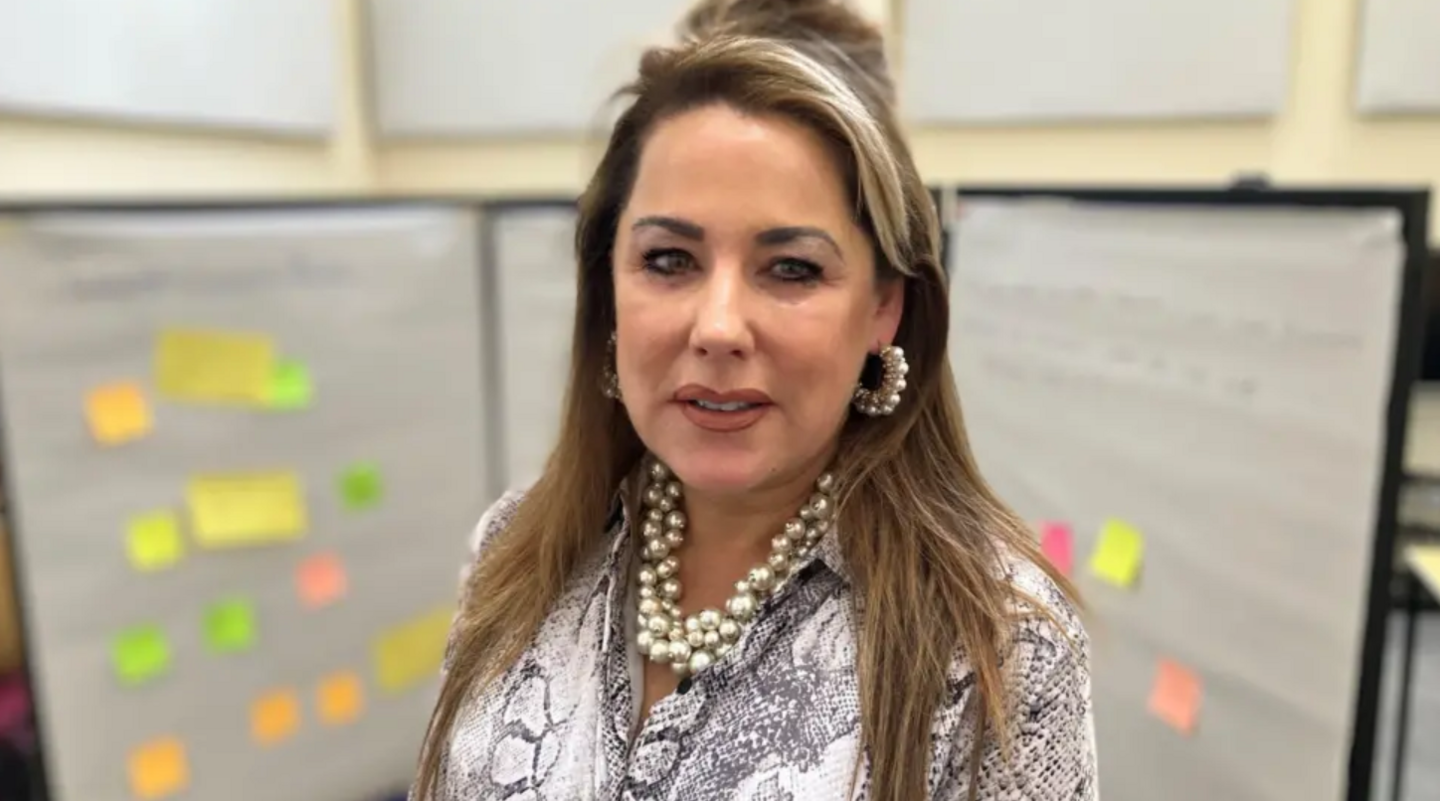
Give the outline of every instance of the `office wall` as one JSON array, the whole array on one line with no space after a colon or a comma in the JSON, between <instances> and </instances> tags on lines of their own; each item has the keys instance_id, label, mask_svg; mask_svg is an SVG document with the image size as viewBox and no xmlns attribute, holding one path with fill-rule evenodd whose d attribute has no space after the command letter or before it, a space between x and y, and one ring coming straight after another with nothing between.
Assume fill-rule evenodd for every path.
<instances>
[{"instance_id":1,"label":"office wall","mask_svg":"<svg viewBox=\"0 0 1440 801\"><path fill-rule=\"evenodd\" d=\"M970 183L1069 182L1185 183L1225 181L1239 171L1264 171L1283 183L1440 183L1440 117L1359 119L1352 110L1356 40L1362 0L1319 0L1297 4L1289 102L1283 115L1268 123L1058 125L913 131L911 141L927 180ZM341 132L327 146L251 138L0 118L0 197L72 197L84 195L365 194L399 195L464 192L548 195L578 191L597 155L597 144L571 140L544 140L385 144L374 142L367 132L362 21L356 0L330 0L344 33ZM895 25L905 0L858 0L868 12ZM1440 207L1437 203L1435 231L1440 242Z\"/></svg>"}]
</instances>

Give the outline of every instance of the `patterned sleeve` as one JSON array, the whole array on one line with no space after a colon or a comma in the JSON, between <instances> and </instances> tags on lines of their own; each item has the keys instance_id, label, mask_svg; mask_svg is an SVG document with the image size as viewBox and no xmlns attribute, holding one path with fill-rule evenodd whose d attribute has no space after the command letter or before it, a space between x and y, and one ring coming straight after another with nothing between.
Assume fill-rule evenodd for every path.
<instances>
[{"instance_id":1,"label":"patterned sleeve","mask_svg":"<svg viewBox=\"0 0 1440 801\"><path fill-rule=\"evenodd\" d=\"M994 742L985 745L977 775L977 801L1099 801L1089 665L1089 640L1076 612L1047 579L1034 593L1054 614L1061 626L1040 615L1020 624L1005 666L1012 685L1010 759L1004 758ZM964 746L955 748L943 773L951 778L936 796L937 801L969 801L973 739L961 736Z\"/></svg>"},{"instance_id":2,"label":"patterned sleeve","mask_svg":"<svg viewBox=\"0 0 1440 801\"><path fill-rule=\"evenodd\" d=\"M509 525L525 494L523 490L512 490L505 493L485 511L469 537L468 555L459 572L459 597L447 644L441 672L448 670L454 644L454 623L463 612L471 592L470 580L486 543Z\"/></svg>"}]
</instances>

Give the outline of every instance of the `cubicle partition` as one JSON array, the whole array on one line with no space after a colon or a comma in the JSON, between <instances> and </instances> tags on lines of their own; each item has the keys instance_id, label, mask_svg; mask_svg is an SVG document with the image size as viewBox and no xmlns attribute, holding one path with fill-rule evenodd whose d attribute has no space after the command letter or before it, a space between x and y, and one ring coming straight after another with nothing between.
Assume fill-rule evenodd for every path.
<instances>
[{"instance_id":1,"label":"cubicle partition","mask_svg":"<svg viewBox=\"0 0 1440 801\"><path fill-rule=\"evenodd\" d=\"M1409 392L1418 364L1428 196L1422 192L1119 191L961 190L951 222L952 360L978 465L1002 496L1033 523L1044 550L1079 584L1089 609L1101 791L1106 800L1360 801L1370 794L1401 462Z\"/></svg>"},{"instance_id":2,"label":"cubicle partition","mask_svg":"<svg viewBox=\"0 0 1440 801\"><path fill-rule=\"evenodd\" d=\"M7 496L48 798L55 801L185 798L218 801L365 801L406 788L431 707L468 533L493 493L487 463L487 405L494 392L483 369L480 212L475 204L263 204L251 207L20 209L0 213L0 389Z\"/></svg>"}]
</instances>

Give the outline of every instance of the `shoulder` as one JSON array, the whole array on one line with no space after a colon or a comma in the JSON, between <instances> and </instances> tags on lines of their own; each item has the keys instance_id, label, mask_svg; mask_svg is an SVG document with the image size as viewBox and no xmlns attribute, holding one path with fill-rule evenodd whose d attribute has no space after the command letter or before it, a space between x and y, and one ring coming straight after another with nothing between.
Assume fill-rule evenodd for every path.
<instances>
[{"instance_id":1,"label":"shoulder","mask_svg":"<svg viewBox=\"0 0 1440 801\"><path fill-rule=\"evenodd\" d=\"M467 557L461 571L461 584L467 582L486 545L509 525L526 494L528 488L519 488L506 491L484 511L469 537Z\"/></svg>"},{"instance_id":2,"label":"shoulder","mask_svg":"<svg viewBox=\"0 0 1440 801\"><path fill-rule=\"evenodd\" d=\"M1015 593L1013 611L1015 623L1012 629L1011 656L1041 661L1040 667L1088 671L1088 638L1080 611L1074 602L1039 565L1021 556L1007 553L1002 558L1002 568Z\"/></svg>"}]
</instances>

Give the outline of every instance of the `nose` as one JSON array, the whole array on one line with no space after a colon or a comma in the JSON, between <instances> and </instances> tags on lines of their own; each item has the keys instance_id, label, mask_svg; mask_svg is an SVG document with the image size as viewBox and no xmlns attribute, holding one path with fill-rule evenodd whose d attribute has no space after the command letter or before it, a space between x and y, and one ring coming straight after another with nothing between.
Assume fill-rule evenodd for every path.
<instances>
[{"instance_id":1,"label":"nose","mask_svg":"<svg viewBox=\"0 0 1440 801\"><path fill-rule=\"evenodd\" d=\"M690 337L690 346L698 356L726 356L745 357L754 349L753 335L747 308L749 301L743 268L717 266L706 273L706 278L697 291L695 314Z\"/></svg>"}]
</instances>

